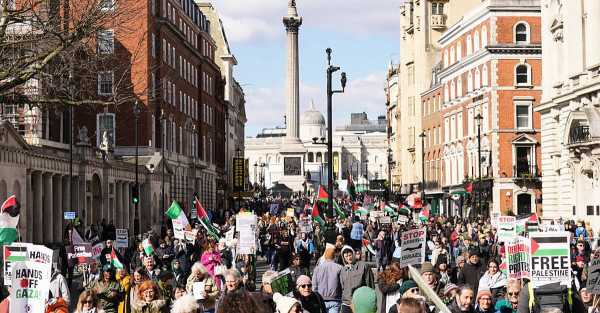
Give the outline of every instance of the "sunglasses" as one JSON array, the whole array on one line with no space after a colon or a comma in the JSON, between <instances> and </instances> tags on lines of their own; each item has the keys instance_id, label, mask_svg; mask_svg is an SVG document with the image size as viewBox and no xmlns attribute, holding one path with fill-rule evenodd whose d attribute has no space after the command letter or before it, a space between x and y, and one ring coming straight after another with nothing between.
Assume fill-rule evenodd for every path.
<instances>
[{"instance_id":1,"label":"sunglasses","mask_svg":"<svg viewBox=\"0 0 600 313\"><path fill-rule=\"evenodd\" d=\"M518 296L519 294L519 292L508 292L508 295L511 296Z\"/></svg>"},{"instance_id":2,"label":"sunglasses","mask_svg":"<svg viewBox=\"0 0 600 313\"><path fill-rule=\"evenodd\" d=\"M91 300L85 300L81 302L83 305L88 304L93 304L93 301Z\"/></svg>"},{"instance_id":3,"label":"sunglasses","mask_svg":"<svg viewBox=\"0 0 600 313\"><path fill-rule=\"evenodd\" d=\"M408 290L409 292L413 293L417 293L419 292L419 288L412 288Z\"/></svg>"},{"instance_id":4,"label":"sunglasses","mask_svg":"<svg viewBox=\"0 0 600 313\"><path fill-rule=\"evenodd\" d=\"M312 288L312 284L302 284L304 285L299 285L299 288Z\"/></svg>"}]
</instances>

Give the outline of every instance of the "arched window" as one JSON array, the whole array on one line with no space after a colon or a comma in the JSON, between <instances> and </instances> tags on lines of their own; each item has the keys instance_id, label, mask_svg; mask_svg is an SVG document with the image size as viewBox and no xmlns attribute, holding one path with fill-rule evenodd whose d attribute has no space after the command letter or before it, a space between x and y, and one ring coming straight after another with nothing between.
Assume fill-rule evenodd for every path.
<instances>
[{"instance_id":1,"label":"arched window","mask_svg":"<svg viewBox=\"0 0 600 313\"><path fill-rule=\"evenodd\" d=\"M482 48L485 48L488 44L487 31L487 27L485 26L482 27L481 36L481 42Z\"/></svg>"},{"instance_id":2,"label":"arched window","mask_svg":"<svg viewBox=\"0 0 600 313\"><path fill-rule=\"evenodd\" d=\"M457 97L462 97L463 92L462 87L462 76L459 76L457 80Z\"/></svg>"},{"instance_id":3,"label":"arched window","mask_svg":"<svg viewBox=\"0 0 600 313\"><path fill-rule=\"evenodd\" d=\"M527 64L520 64L516 66L515 71L515 84L518 85L531 85L530 72L530 66Z\"/></svg>"},{"instance_id":4,"label":"arched window","mask_svg":"<svg viewBox=\"0 0 600 313\"><path fill-rule=\"evenodd\" d=\"M448 84L445 84L444 89L444 98L445 102L449 101L450 100L449 93L449 89Z\"/></svg>"},{"instance_id":5,"label":"arched window","mask_svg":"<svg viewBox=\"0 0 600 313\"><path fill-rule=\"evenodd\" d=\"M484 87L488 86L488 70L486 65L485 64L482 68L482 86Z\"/></svg>"},{"instance_id":6,"label":"arched window","mask_svg":"<svg viewBox=\"0 0 600 313\"><path fill-rule=\"evenodd\" d=\"M318 163L322 163L322 154L321 152L317 152L316 155L316 162Z\"/></svg>"},{"instance_id":7,"label":"arched window","mask_svg":"<svg viewBox=\"0 0 600 313\"><path fill-rule=\"evenodd\" d=\"M514 40L516 44L528 44L530 40L529 33L529 25L525 22L520 22L515 25L514 30Z\"/></svg>"},{"instance_id":8,"label":"arched window","mask_svg":"<svg viewBox=\"0 0 600 313\"><path fill-rule=\"evenodd\" d=\"M455 98L456 91L455 86L455 82L453 81L455 80L451 81L450 88L450 98L451 100Z\"/></svg>"},{"instance_id":9,"label":"arched window","mask_svg":"<svg viewBox=\"0 0 600 313\"><path fill-rule=\"evenodd\" d=\"M467 83L467 90L469 93L473 91L473 76L472 71L469 70L468 72Z\"/></svg>"},{"instance_id":10,"label":"arched window","mask_svg":"<svg viewBox=\"0 0 600 313\"><path fill-rule=\"evenodd\" d=\"M308 155L308 162L312 163L313 161L314 163L314 154L311 152L309 152Z\"/></svg>"},{"instance_id":11,"label":"arched window","mask_svg":"<svg viewBox=\"0 0 600 313\"><path fill-rule=\"evenodd\" d=\"M474 80L474 89L477 90L481 87L481 75L479 70L478 67L475 71Z\"/></svg>"},{"instance_id":12,"label":"arched window","mask_svg":"<svg viewBox=\"0 0 600 313\"><path fill-rule=\"evenodd\" d=\"M480 47L479 46L479 33L480 32L476 31L474 33L474 38L473 51L476 52L478 51Z\"/></svg>"},{"instance_id":13,"label":"arched window","mask_svg":"<svg viewBox=\"0 0 600 313\"><path fill-rule=\"evenodd\" d=\"M455 62L455 49L453 45L450 49L450 65L453 65Z\"/></svg>"},{"instance_id":14,"label":"arched window","mask_svg":"<svg viewBox=\"0 0 600 313\"><path fill-rule=\"evenodd\" d=\"M456 57L459 62L462 60L462 43L459 41L457 44L457 57Z\"/></svg>"},{"instance_id":15,"label":"arched window","mask_svg":"<svg viewBox=\"0 0 600 313\"><path fill-rule=\"evenodd\" d=\"M472 54L472 38L470 34L466 36L466 42L467 56Z\"/></svg>"}]
</instances>

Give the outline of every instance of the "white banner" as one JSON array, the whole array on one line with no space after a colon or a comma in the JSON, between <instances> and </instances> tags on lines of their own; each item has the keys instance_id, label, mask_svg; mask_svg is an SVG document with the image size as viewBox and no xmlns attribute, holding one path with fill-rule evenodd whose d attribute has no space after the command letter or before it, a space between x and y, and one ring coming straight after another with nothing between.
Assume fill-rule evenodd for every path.
<instances>
[{"instance_id":1,"label":"white banner","mask_svg":"<svg viewBox=\"0 0 600 313\"><path fill-rule=\"evenodd\" d=\"M563 285L570 286L571 280L571 271L570 248L569 237L571 233L565 232L535 232L529 234L531 242L531 279L534 288L550 284L559 282Z\"/></svg>"},{"instance_id":2,"label":"white banner","mask_svg":"<svg viewBox=\"0 0 600 313\"><path fill-rule=\"evenodd\" d=\"M425 261L426 241L426 228L416 229L407 231L402 233L401 244L401 256L400 263L401 267L405 267L409 265L421 264Z\"/></svg>"},{"instance_id":3,"label":"white banner","mask_svg":"<svg viewBox=\"0 0 600 313\"><path fill-rule=\"evenodd\" d=\"M45 303L48 298L51 274L51 269L46 264L30 261L16 262L12 265L12 275L14 283L12 287L10 303L10 313L36 313L45 311Z\"/></svg>"},{"instance_id":4,"label":"white banner","mask_svg":"<svg viewBox=\"0 0 600 313\"><path fill-rule=\"evenodd\" d=\"M513 240L516 236L516 218L513 216L498 216L498 223L497 234L499 242L509 242Z\"/></svg>"},{"instance_id":5,"label":"white banner","mask_svg":"<svg viewBox=\"0 0 600 313\"><path fill-rule=\"evenodd\" d=\"M600 255L597 253L593 253L591 262L590 262L588 271L589 273L589 277L587 283L587 288L590 293L595 294L600 294Z\"/></svg>"},{"instance_id":6,"label":"white banner","mask_svg":"<svg viewBox=\"0 0 600 313\"><path fill-rule=\"evenodd\" d=\"M128 236L128 229L116 229L116 234L115 247L118 248L127 248L129 247Z\"/></svg>"},{"instance_id":7,"label":"white banner","mask_svg":"<svg viewBox=\"0 0 600 313\"><path fill-rule=\"evenodd\" d=\"M238 214L236 217L236 229L239 233L239 238L237 248L237 254L254 254L256 251L256 233L257 219L256 215L252 214Z\"/></svg>"},{"instance_id":8,"label":"white banner","mask_svg":"<svg viewBox=\"0 0 600 313\"><path fill-rule=\"evenodd\" d=\"M172 221L174 237L181 240L185 240L185 233L186 229L185 229L187 225L183 225L179 219L173 219L170 221Z\"/></svg>"}]
</instances>

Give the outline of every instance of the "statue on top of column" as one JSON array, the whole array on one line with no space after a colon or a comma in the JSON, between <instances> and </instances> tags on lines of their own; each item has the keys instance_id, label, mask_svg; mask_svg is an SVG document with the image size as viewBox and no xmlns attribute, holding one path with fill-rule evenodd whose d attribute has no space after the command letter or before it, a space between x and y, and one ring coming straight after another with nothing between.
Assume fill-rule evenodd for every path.
<instances>
[{"instance_id":1,"label":"statue on top of column","mask_svg":"<svg viewBox=\"0 0 600 313\"><path fill-rule=\"evenodd\" d=\"M294 0L289 0L288 8L289 7L296 7L296 1Z\"/></svg>"}]
</instances>

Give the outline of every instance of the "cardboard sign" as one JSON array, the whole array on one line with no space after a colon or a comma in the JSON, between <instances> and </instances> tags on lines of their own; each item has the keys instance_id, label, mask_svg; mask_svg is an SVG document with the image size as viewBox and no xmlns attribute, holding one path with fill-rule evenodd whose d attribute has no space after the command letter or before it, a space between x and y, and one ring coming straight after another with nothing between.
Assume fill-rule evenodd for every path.
<instances>
[{"instance_id":1,"label":"cardboard sign","mask_svg":"<svg viewBox=\"0 0 600 313\"><path fill-rule=\"evenodd\" d=\"M99 262L100 257L101 253L105 246L106 245L102 242L101 242L94 245L92 247L92 258Z\"/></svg>"},{"instance_id":2,"label":"cardboard sign","mask_svg":"<svg viewBox=\"0 0 600 313\"><path fill-rule=\"evenodd\" d=\"M380 223L383 224L391 224L391 217L389 216L382 216L380 219Z\"/></svg>"},{"instance_id":3,"label":"cardboard sign","mask_svg":"<svg viewBox=\"0 0 600 313\"><path fill-rule=\"evenodd\" d=\"M500 216L501 216L500 212L492 212L491 215L491 225L492 227L497 229L498 227L498 221Z\"/></svg>"},{"instance_id":4,"label":"cardboard sign","mask_svg":"<svg viewBox=\"0 0 600 313\"><path fill-rule=\"evenodd\" d=\"M293 290L292 285L293 284L290 271L289 268L278 273L278 275L274 278L273 279L271 283L271 287L273 291L273 293L278 292L281 294L287 294Z\"/></svg>"},{"instance_id":5,"label":"cardboard sign","mask_svg":"<svg viewBox=\"0 0 600 313\"><path fill-rule=\"evenodd\" d=\"M51 268L45 264L32 261L24 261L13 263L11 274L15 283L13 283L10 301L10 312L14 313L45 312L45 303L48 298L51 274Z\"/></svg>"},{"instance_id":6,"label":"cardboard sign","mask_svg":"<svg viewBox=\"0 0 600 313\"><path fill-rule=\"evenodd\" d=\"M74 266L82 264L89 264L92 260L92 248L91 244L87 243L77 244L68 247L67 257L68 255L68 261L71 266Z\"/></svg>"},{"instance_id":7,"label":"cardboard sign","mask_svg":"<svg viewBox=\"0 0 600 313\"><path fill-rule=\"evenodd\" d=\"M12 264L16 262L25 261L27 260L27 247L32 244L22 243L14 243L10 245L3 247L3 259L4 281L4 286L11 286L12 282Z\"/></svg>"},{"instance_id":8,"label":"cardboard sign","mask_svg":"<svg viewBox=\"0 0 600 313\"><path fill-rule=\"evenodd\" d=\"M204 281L200 281L202 282L197 282L193 283L192 287L192 293L195 299L198 300L204 300L205 296L206 296L205 289L205 285Z\"/></svg>"},{"instance_id":9,"label":"cardboard sign","mask_svg":"<svg viewBox=\"0 0 600 313\"><path fill-rule=\"evenodd\" d=\"M198 230L196 229L194 229L190 231L186 230L184 232L184 240L194 244L197 237Z\"/></svg>"},{"instance_id":10,"label":"cardboard sign","mask_svg":"<svg viewBox=\"0 0 600 313\"><path fill-rule=\"evenodd\" d=\"M589 275L587 283L587 288L590 293L595 294L600 294L600 255L593 253L591 261L588 268Z\"/></svg>"},{"instance_id":11,"label":"cardboard sign","mask_svg":"<svg viewBox=\"0 0 600 313\"><path fill-rule=\"evenodd\" d=\"M516 279L531 278L530 269L530 239L523 237L518 237L510 242L506 243L506 256L508 264L508 279Z\"/></svg>"},{"instance_id":12,"label":"cardboard sign","mask_svg":"<svg viewBox=\"0 0 600 313\"><path fill-rule=\"evenodd\" d=\"M569 232L564 232L546 233L536 232L530 234L531 246L531 279L534 288L550 284L559 282L563 285L571 286L571 262L570 255Z\"/></svg>"},{"instance_id":13,"label":"cardboard sign","mask_svg":"<svg viewBox=\"0 0 600 313\"><path fill-rule=\"evenodd\" d=\"M426 228L416 229L407 231L402 233L401 244L401 256L400 263L401 267L405 267L409 265L421 264L425 261L426 241Z\"/></svg>"},{"instance_id":14,"label":"cardboard sign","mask_svg":"<svg viewBox=\"0 0 600 313\"><path fill-rule=\"evenodd\" d=\"M116 229L116 239L114 244L116 248L126 248L129 246L128 237L128 229Z\"/></svg>"},{"instance_id":15,"label":"cardboard sign","mask_svg":"<svg viewBox=\"0 0 600 313\"><path fill-rule=\"evenodd\" d=\"M516 218L512 216L499 216L498 219L498 223L497 234L499 242L509 242L513 240L516 236Z\"/></svg>"}]
</instances>

